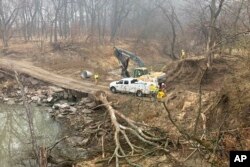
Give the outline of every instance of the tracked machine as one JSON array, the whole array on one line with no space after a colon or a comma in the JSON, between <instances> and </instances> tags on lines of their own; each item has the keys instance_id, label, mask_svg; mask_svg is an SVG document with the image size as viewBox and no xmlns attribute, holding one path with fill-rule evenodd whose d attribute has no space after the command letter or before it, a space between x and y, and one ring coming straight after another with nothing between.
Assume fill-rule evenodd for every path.
<instances>
[{"instance_id":1,"label":"tracked machine","mask_svg":"<svg viewBox=\"0 0 250 167\"><path fill-rule=\"evenodd\" d=\"M151 82L155 82L159 84L166 81L166 74L163 72L157 72L149 71L147 67L145 67L145 63L141 60L142 59L133 53L116 47L114 47L114 54L120 63L121 65L121 76L125 78L131 77L136 78L140 80ZM137 67L133 69L132 70L131 72L129 72L128 69L130 59L136 63Z\"/></svg>"}]
</instances>

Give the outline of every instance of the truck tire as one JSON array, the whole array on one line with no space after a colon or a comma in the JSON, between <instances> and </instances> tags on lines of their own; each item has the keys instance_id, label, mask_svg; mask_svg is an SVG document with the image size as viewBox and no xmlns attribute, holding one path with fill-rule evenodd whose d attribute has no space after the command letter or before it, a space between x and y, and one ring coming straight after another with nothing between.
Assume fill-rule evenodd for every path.
<instances>
[{"instance_id":1,"label":"truck tire","mask_svg":"<svg viewBox=\"0 0 250 167\"><path fill-rule=\"evenodd\" d=\"M110 89L112 93L116 93L116 88L115 87L111 87Z\"/></svg>"},{"instance_id":2,"label":"truck tire","mask_svg":"<svg viewBox=\"0 0 250 167\"><path fill-rule=\"evenodd\" d=\"M143 95L142 91L140 90L139 89L136 93L136 94L138 97L142 97Z\"/></svg>"}]
</instances>

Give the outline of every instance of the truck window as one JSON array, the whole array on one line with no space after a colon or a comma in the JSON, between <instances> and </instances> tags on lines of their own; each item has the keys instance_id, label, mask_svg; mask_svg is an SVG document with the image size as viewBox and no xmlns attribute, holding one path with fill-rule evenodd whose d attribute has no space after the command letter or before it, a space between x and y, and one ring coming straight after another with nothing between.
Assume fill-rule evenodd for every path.
<instances>
[{"instance_id":1,"label":"truck window","mask_svg":"<svg viewBox=\"0 0 250 167\"><path fill-rule=\"evenodd\" d=\"M128 81L124 81L124 84L128 84L129 82Z\"/></svg>"},{"instance_id":2,"label":"truck window","mask_svg":"<svg viewBox=\"0 0 250 167\"><path fill-rule=\"evenodd\" d=\"M134 83L138 82L138 80L137 79L133 79L132 81L131 79L131 84Z\"/></svg>"},{"instance_id":3,"label":"truck window","mask_svg":"<svg viewBox=\"0 0 250 167\"><path fill-rule=\"evenodd\" d=\"M147 69L143 71L143 75L145 75L149 74L148 70Z\"/></svg>"}]
</instances>

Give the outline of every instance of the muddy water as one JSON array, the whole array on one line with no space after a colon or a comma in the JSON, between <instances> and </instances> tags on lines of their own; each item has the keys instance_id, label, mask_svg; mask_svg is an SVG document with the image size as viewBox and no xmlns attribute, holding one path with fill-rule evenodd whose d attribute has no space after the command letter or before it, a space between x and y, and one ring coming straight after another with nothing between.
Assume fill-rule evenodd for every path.
<instances>
[{"instance_id":1,"label":"muddy water","mask_svg":"<svg viewBox=\"0 0 250 167\"><path fill-rule=\"evenodd\" d=\"M27 116L24 107L20 105L8 105L0 103L0 167L9 167L30 166L34 166L34 160L31 160L30 157L32 148L29 125L27 120ZM51 146L59 137L60 128L59 130L59 124L52 120L46 111L46 108L40 107L31 106L33 115L33 121L36 138L38 145Z\"/></svg>"}]
</instances>

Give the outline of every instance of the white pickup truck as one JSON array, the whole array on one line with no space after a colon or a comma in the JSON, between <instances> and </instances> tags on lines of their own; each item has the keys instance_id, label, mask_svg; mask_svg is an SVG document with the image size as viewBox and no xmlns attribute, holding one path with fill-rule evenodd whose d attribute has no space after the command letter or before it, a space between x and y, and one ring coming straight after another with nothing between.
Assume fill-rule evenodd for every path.
<instances>
[{"instance_id":1,"label":"white pickup truck","mask_svg":"<svg viewBox=\"0 0 250 167\"><path fill-rule=\"evenodd\" d=\"M136 95L141 97L142 96L148 94L150 94L150 90L149 88L151 84L153 84L157 86L157 84L153 82L147 82L143 81L133 78L124 78L119 81L115 81L111 82L109 87L112 92L114 93L118 92L127 93L135 93Z\"/></svg>"}]
</instances>

